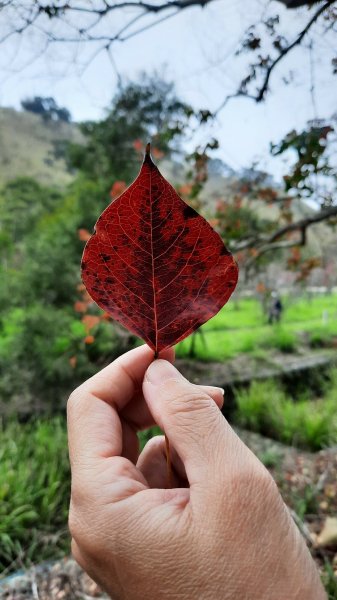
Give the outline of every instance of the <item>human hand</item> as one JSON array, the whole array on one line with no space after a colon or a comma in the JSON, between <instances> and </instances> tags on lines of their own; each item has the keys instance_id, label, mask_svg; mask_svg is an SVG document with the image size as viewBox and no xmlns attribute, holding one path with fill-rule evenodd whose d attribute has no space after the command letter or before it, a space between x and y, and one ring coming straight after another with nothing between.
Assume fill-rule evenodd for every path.
<instances>
[{"instance_id":1,"label":"human hand","mask_svg":"<svg viewBox=\"0 0 337 600\"><path fill-rule=\"evenodd\" d=\"M326 597L313 561L268 472L237 436L221 414L222 394L218 389L191 385L168 361L173 361L173 351L164 352L159 360L152 362L153 354L149 348L143 346L124 355L78 388L68 400L69 445L72 470L72 494L69 519L73 554L78 563L116 600L221 600L322 600ZM171 442L174 479L174 489L166 489L165 445L162 437L150 440L139 457L136 430L151 426L155 421L164 430Z\"/></svg>"}]
</instances>

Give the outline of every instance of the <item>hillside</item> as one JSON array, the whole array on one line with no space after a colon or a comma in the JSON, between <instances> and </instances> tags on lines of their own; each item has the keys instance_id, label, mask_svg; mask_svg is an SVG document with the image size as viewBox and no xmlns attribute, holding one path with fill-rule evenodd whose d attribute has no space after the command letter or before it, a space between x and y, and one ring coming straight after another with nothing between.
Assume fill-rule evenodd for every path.
<instances>
[{"instance_id":1,"label":"hillside","mask_svg":"<svg viewBox=\"0 0 337 600\"><path fill-rule=\"evenodd\" d=\"M63 187L72 181L74 173L69 170L64 157L64 150L65 142L70 141L78 143L84 143L84 138L79 129L78 125L74 123L44 121L41 116L25 111L17 111L11 108L0 108L0 186L9 180L19 176L30 176L36 179L42 184ZM226 195L233 180L240 178L240 174L236 173L227 165L216 159L210 162L209 178L202 193L202 199L206 208L206 212L214 210L218 198ZM332 242L333 234L324 224L311 228L309 235L309 247L314 254L321 255L322 247ZM183 183L185 179L186 168L180 163L172 162L164 159L160 165L162 172L174 185ZM253 205L260 216L269 219L278 219L278 207L269 207L257 200ZM294 214L296 219L300 219L312 211L307 205L300 201L296 201L293 205Z\"/></svg>"},{"instance_id":2,"label":"hillside","mask_svg":"<svg viewBox=\"0 0 337 600\"><path fill-rule=\"evenodd\" d=\"M68 170L64 157L64 141L82 142L83 138L76 124L63 122L46 122L39 116L29 112L20 112L10 108L0 108L0 185L17 176L32 176L45 185L56 185L62 187L72 180L73 174Z\"/></svg>"}]
</instances>

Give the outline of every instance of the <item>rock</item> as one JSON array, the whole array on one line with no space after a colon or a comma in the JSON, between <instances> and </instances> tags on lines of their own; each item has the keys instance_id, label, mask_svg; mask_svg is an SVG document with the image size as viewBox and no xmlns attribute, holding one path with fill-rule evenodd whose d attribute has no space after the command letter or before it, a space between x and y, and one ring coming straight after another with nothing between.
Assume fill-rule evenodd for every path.
<instances>
[{"instance_id":1,"label":"rock","mask_svg":"<svg viewBox=\"0 0 337 600\"><path fill-rule=\"evenodd\" d=\"M323 528L320 533L317 537L317 546L322 547L337 546L337 518L333 517L327 517L325 522Z\"/></svg>"}]
</instances>

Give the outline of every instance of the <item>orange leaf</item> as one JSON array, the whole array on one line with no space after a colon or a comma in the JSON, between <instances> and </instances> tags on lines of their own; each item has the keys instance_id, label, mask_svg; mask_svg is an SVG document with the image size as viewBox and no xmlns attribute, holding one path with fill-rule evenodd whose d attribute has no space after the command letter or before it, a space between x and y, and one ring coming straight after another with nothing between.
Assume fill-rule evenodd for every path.
<instances>
[{"instance_id":1,"label":"orange leaf","mask_svg":"<svg viewBox=\"0 0 337 600\"><path fill-rule=\"evenodd\" d=\"M110 191L110 197L113 199L117 198L119 196L125 191L127 187L125 182L117 180L118 181L115 181Z\"/></svg>"},{"instance_id":2,"label":"orange leaf","mask_svg":"<svg viewBox=\"0 0 337 600\"><path fill-rule=\"evenodd\" d=\"M164 153L160 150L157 148L152 148L152 154L155 159L159 160L163 158L164 157Z\"/></svg>"},{"instance_id":3,"label":"orange leaf","mask_svg":"<svg viewBox=\"0 0 337 600\"><path fill-rule=\"evenodd\" d=\"M209 224L214 228L215 227L219 224L219 219L215 218L209 218L211 219L207 219Z\"/></svg>"},{"instance_id":4,"label":"orange leaf","mask_svg":"<svg viewBox=\"0 0 337 600\"><path fill-rule=\"evenodd\" d=\"M182 184L178 189L179 193L183 196L189 196L191 193L193 188L192 184Z\"/></svg>"},{"instance_id":5,"label":"orange leaf","mask_svg":"<svg viewBox=\"0 0 337 600\"><path fill-rule=\"evenodd\" d=\"M82 322L85 326L87 333L100 322L100 318L98 316L90 315L86 315L82 318Z\"/></svg>"},{"instance_id":6,"label":"orange leaf","mask_svg":"<svg viewBox=\"0 0 337 600\"><path fill-rule=\"evenodd\" d=\"M73 356L69 358L69 363L73 369L74 367L75 369L77 362L77 357L75 356Z\"/></svg>"},{"instance_id":7,"label":"orange leaf","mask_svg":"<svg viewBox=\"0 0 337 600\"><path fill-rule=\"evenodd\" d=\"M95 340L94 336L90 335L86 336L84 340L85 344L92 344Z\"/></svg>"},{"instance_id":8,"label":"orange leaf","mask_svg":"<svg viewBox=\"0 0 337 600\"><path fill-rule=\"evenodd\" d=\"M74 304L74 310L77 312L82 313L86 312L86 308L87 308L85 303L80 301L76 301Z\"/></svg>"},{"instance_id":9,"label":"orange leaf","mask_svg":"<svg viewBox=\"0 0 337 600\"><path fill-rule=\"evenodd\" d=\"M266 291L266 287L264 283L263 282L259 282L256 287L256 289L257 293L262 294L264 294Z\"/></svg>"},{"instance_id":10,"label":"orange leaf","mask_svg":"<svg viewBox=\"0 0 337 600\"><path fill-rule=\"evenodd\" d=\"M134 149L138 152L143 152L144 148L144 146L142 141L143 140L137 139L133 142L133 145Z\"/></svg>"},{"instance_id":11,"label":"orange leaf","mask_svg":"<svg viewBox=\"0 0 337 600\"><path fill-rule=\"evenodd\" d=\"M91 235L88 230L82 228L78 230L78 238L82 241L86 242L90 239Z\"/></svg>"}]
</instances>

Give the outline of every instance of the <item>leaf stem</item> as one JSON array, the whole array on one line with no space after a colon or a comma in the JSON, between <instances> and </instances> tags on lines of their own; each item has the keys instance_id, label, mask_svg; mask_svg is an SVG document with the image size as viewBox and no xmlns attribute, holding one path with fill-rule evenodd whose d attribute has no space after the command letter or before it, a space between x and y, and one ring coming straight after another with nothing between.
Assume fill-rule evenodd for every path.
<instances>
[{"instance_id":1,"label":"leaf stem","mask_svg":"<svg viewBox=\"0 0 337 600\"><path fill-rule=\"evenodd\" d=\"M167 470L167 488L170 489L172 488L172 467L171 460L170 447L170 443L168 438L165 433L166 458Z\"/></svg>"},{"instance_id":2,"label":"leaf stem","mask_svg":"<svg viewBox=\"0 0 337 600\"><path fill-rule=\"evenodd\" d=\"M167 488L170 489L172 488L172 467L170 449L170 443L168 438L165 433L166 460L167 470ZM159 354L157 350L155 350L154 355L154 360L158 359Z\"/></svg>"}]
</instances>

